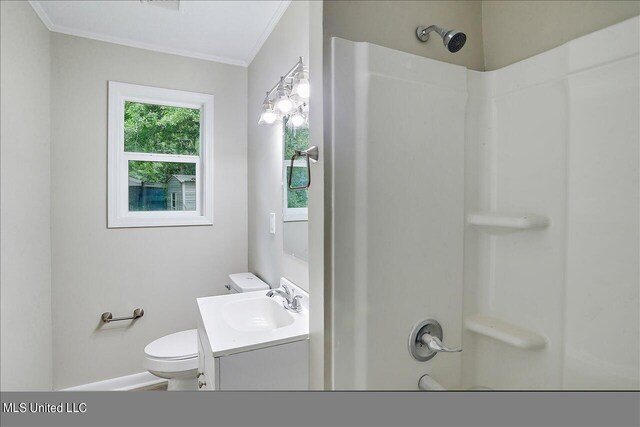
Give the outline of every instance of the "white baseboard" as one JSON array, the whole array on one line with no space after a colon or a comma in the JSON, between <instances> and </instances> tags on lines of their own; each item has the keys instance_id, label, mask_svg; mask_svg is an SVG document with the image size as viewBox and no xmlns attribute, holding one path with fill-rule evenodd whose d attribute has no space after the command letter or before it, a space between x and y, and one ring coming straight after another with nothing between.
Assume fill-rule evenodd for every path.
<instances>
[{"instance_id":1,"label":"white baseboard","mask_svg":"<svg viewBox=\"0 0 640 427\"><path fill-rule=\"evenodd\" d=\"M145 388L165 382L168 380L156 376L148 372L142 372L126 376L114 378L97 382L80 385L60 390L61 391L127 391Z\"/></svg>"}]
</instances>

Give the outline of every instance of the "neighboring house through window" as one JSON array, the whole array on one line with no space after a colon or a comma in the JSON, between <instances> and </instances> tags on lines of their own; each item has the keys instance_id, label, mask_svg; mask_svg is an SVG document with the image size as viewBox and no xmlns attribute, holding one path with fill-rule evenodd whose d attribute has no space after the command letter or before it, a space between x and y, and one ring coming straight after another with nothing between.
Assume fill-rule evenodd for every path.
<instances>
[{"instance_id":1,"label":"neighboring house through window","mask_svg":"<svg viewBox=\"0 0 640 427\"><path fill-rule=\"evenodd\" d=\"M171 210L177 210L177 193L173 192L169 194L171 194Z\"/></svg>"},{"instance_id":2,"label":"neighboring house through window","mask_svg":"<svg viewBox=\"0 0 640 427\"><path fill-rule=\"evenodd\" d=\"M134 227L188 225L211 225L213 221L213 95L113 82L109 82L109 134L108 227Z\"/></svg>"}]
</instances>

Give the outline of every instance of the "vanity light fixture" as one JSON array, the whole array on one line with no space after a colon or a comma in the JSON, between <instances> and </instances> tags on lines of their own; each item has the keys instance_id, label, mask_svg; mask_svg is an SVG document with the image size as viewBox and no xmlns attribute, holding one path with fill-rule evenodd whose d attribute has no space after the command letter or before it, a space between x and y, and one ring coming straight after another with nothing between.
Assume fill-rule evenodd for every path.
<instances>
[{"instance_id":1,"label":"vanity light fixture","mask_svg":"<svg viewBox=\"0 0 640 427\"><path fill-rule=\"evenodd\" d=\"M303 59L301 56L298 61L285 75L280 78L279 82L268 91L262 105L261 115L258 123L262 125L269 125L281 122L284 118L288 118L289 125L296 128L301 126L308 122L308 101L310 92L308 68L304 64Z\"/></svg>"}]
</instances>

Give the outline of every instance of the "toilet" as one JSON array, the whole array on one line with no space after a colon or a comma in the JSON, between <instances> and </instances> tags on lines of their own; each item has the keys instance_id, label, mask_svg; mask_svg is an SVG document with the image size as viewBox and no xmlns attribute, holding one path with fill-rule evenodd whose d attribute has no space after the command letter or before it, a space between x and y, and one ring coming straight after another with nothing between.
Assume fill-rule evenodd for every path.
<instances>
[{"instance_id":1,"label":"toilet","mask_svg":"<svg viewBox=\"0 0 640 427\"><path fill-rule=\"evenodd\" d=\"M154 375L168 380L168 391L198 390L197 383L198 359L197 329L191 329L164 336L148 344L144 350L145 355L143 363L145 369ZM271 287L252 273L237 273L229 275L230 282L225 287L229 293L240 293L267 290Z\"/></svg>"}]
</instances>

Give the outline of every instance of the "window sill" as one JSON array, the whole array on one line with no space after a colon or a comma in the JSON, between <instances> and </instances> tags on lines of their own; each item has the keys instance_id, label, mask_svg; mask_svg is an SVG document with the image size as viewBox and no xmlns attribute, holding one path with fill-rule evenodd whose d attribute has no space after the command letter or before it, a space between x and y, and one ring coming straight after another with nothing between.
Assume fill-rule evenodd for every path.
<instances>
[{"instance_id":1,"label":"window sill","mask_svg":"<svg viewBox=\"0 0 640 427\"><path fill-rule=\"evenodd\" d=\"M191 216L187 217L149 218L122 217L109 220L108 228L136 228L155 227L200 226L209 226L213 225L213 220L203 216Z\"/></svg>"}]
</instances>

